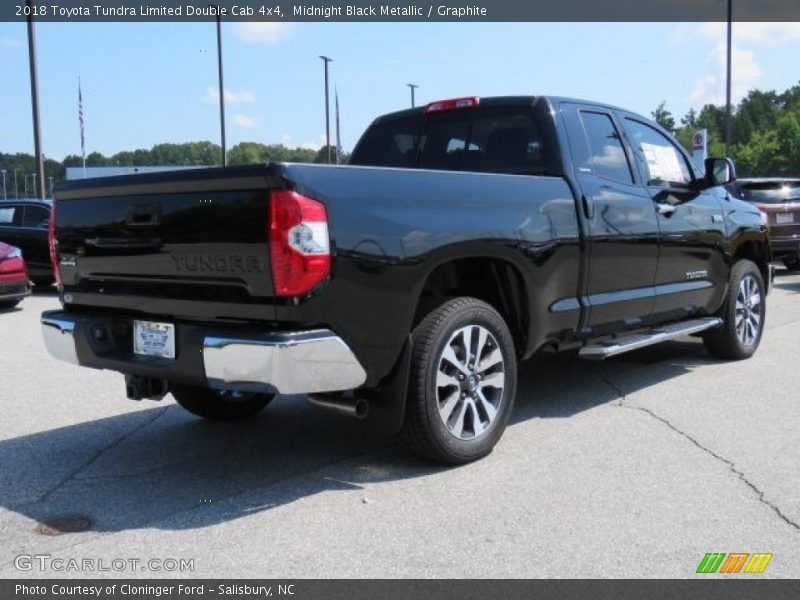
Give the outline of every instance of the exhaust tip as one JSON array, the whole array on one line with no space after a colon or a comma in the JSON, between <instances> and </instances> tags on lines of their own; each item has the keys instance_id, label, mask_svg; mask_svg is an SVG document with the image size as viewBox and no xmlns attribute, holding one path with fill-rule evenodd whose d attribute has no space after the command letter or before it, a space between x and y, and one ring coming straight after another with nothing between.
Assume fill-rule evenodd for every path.
<instances>
[{"instance_id":1,"label":"exhaust tip","mask_svg":"<svg viewBox=\"0 0 800 600\"><path fill-rule=\"evenodd\" d=\"M354 407L354 414L355 418L360 420L364 419L368 416L369 412L369 404L366 400L362 399L356 399Z\"/></svg>"},{"instance_id":2,"label":"exhaust tip","mask_svg":"<svg viewBox=\"0 0 800 600\"><path fill-rule=\"evenodd\" d=\"M310 394L308 397L310 403L318 407L334 411L359 420L365 419L369 413L369 404L368 400L361 398L346 397L336 394Z\"/></svg>"}]
</instances>

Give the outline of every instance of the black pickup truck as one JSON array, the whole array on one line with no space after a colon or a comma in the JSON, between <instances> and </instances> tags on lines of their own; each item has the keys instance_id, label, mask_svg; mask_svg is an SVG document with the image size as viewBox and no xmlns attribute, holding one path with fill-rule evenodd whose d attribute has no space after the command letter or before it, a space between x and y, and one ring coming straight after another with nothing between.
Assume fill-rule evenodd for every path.
<instances>
[{"instance_id":1,"label":"black pickup truck","mask_svg":"<svg viewBox=\"0 0 800 600\"><path fill-rule=\"evenodd\" d=\"M681 147L661 127L631 112L602 104L552 97L502 97L449 99L377 118L359 141L348 166L290 164L221 168L67 182L56 186L50 246L64 310L43 313L43 336L52 355L79 365L124 373L128 397L161 399L168 392L186 409L209 419L226 420L255 414L277 394L306 394L312 403L362 418L388 430L403 428L413 449L447 464L469 461L487 454L501 437L514 404L518 362L543 349L576 349L586 359L600 359L682 335L700 335L713 356L739 360L755 353L764 328L771 255L767 233L757 209L725 192L735 175L729 159L709 159L700 174Z\"/></svg>"}]
</instances>

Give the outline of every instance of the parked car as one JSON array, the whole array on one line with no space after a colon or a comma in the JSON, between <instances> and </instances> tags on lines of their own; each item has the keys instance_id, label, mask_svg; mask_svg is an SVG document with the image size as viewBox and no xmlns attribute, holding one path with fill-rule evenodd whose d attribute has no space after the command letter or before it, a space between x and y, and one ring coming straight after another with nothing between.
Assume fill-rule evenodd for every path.
<instances>
[{"instance_id":1,"label":"parked car","mask_svg":"<svg viewBox=\"0 0 800 600\"><path fill-rule=\"evenodd\" d=\"M22 252L19 248L0 242L0 308L8 308L16 306L29 292L29 283L28 272Z\"/></svg>"},{"instance_id":2,"label":"parked car","mask_svg":"<svg viewBox=\"0 0 800 600\"><path fill-rule=\"evenodd\" d=\"M38 286L48 287L52 285L55 281L49 256L48 241L48 226L52 202L48 200L29 200L0 200L0 239L21 249L25 257L32 281Z\"/></svg>"},{"instance_id":3,"label":"parked car","mask_svg":"<svg viewBox=\"0 0 800 600\"><path fill-rule=\"evenodd\" d=\"M545 348L578 349L580 357L598 360L682 335L700 334L712 356L741 360L756 352L764 328L771 259L767 232L757 209L725 192L734 172L729 159L708 159L704 173L696 173L686 153L665 130L642 116L603 104L547 96L447 100L377 118L363 135L348 166L289 164L221 168L65 182L56 186L51 248L64 308L42 314L43 337L52 355L77 365L124 372L128 397L161 399L168 391L188 411L215 420L250 416L265 407L276 394L308 394L313 403L369 420L375 428L403 429L414 450L444 463L459 463L485 456L502 436L515 400L518 362Z\"/></svg>"},{"instance_id":4,"label":"parked car","mask_svg":"<svg viewBox=\"0 0 800 600\"><path fill-rule=\"evenodd\" d=\"M769 228L773 254L776 260L781 260L789 270L800 270L800 179L792 178L742 178L729 185L730 192L756 206L762 214Z\"/></svg>"}]
</instances>

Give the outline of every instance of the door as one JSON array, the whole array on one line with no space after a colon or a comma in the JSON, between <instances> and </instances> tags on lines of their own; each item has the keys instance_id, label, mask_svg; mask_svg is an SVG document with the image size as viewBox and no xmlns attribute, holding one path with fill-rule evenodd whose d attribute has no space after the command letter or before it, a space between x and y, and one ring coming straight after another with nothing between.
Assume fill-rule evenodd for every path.
<instances>
[{"instance_id":1,"label":"door","mask_svg":"<svg viewBox=\"0 0 800 600\"><path fill-rule=\"evenodd\" d=\"M13 246L19 247L20 240L19 229L22 220L23 208L19 205L2 203L0 206L0 241Z\"/></svg>"},{"instance_id":2,"label":"door","mask_svg":"<svg viewBox=\"0 0 800 600\"><path fill-rule=\"evenodd\" d=\"M691 315L715 312L722 300L728 269L724 256L725 225L720 197L724 192L721 188L699 191L694 184L695 175L691 164L683 150L669 137L651 125L631 115L621 116L637 166L656 208L660 234L660 251L656 272L654 318L660 321L677 320Z\"/></svg>"},{"instance_id":3,"label":"door","mask_svg":"<svg viewBox=\"0 0 800 600\"><path fill-rule=\"evenodd\" d=\"M48 236L48 227L50 211L46 206L32 204L26 204L23 208L22 222L19 230L20 240L26 261L33 277L46 277L52 276L49 253Z\"/></svg>"},{"instance_id":4,"label":"door","mask_svg":"<svg viewBox=\"0 0 800 600\"><path fill-rule=\"evenodd\" d=\"M588 267L583 298L588 307L588 333L594 335L642 325L652 312L654 299L654 279L658 254L658 225L653 204L645 188L637 181L629 153L623 142L619 127L612 113L592 106L566 104L562 106L575 176L581 190L585 222L586 247Z\"/></svg>"}]
</instances>

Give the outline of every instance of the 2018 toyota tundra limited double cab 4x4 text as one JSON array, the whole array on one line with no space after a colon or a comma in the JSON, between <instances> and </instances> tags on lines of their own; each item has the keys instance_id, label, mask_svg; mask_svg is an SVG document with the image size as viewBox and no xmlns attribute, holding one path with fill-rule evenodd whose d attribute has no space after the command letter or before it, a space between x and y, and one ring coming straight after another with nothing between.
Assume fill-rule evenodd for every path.
<instances>
[{"instance_id":1,"label":"2018 toyota tundra limited double cab 4x4 text","mask_svg":"<svg viewBox=\"0 0 800 600\"><path fill-rule=\"evenodd\" d=\"M756 352L764 328L771 255L767 233L757 209L728 195L725 187L735 176L728 159L708 159L701 174L673 138L657 125L633 113L603 104L549 97L502 97L449 99L377 118L362 137L348 166L290 164L221 168L65 182L56 187L51 233L51 253L64 308L42 314L43 336L52 355L81 366L122 372L129 398L161 398L168 392L191 413L222 421L255 414L277 394L306 394L312 403L352 414L388 431L403 428L413 449L445 463L461 463L487 455L501 437L515 402L518 362L543 348L576 349L586 359L601 359L685 334L700 335L712 356L741 360Z\"/></svg>"}]
</instances>

